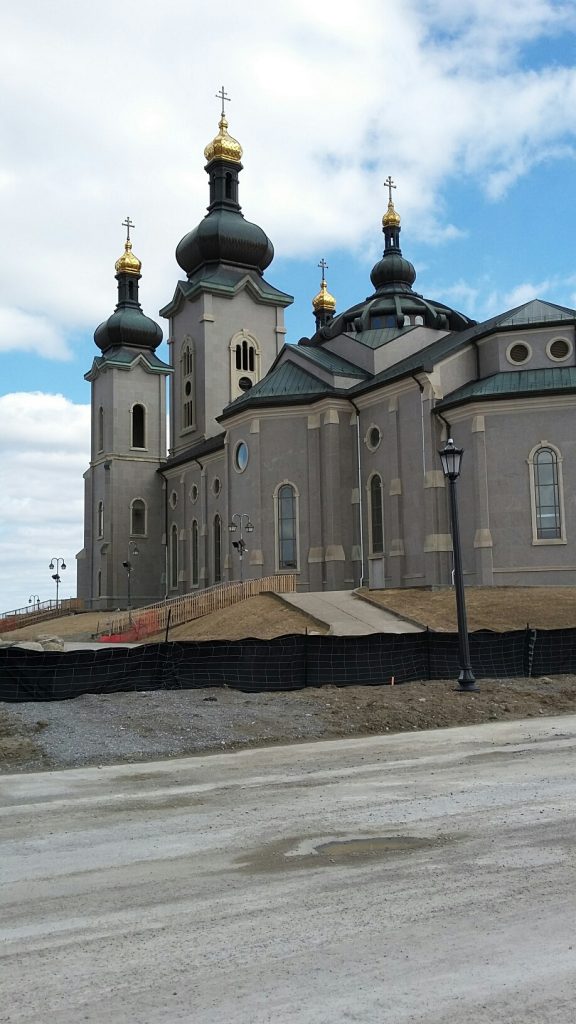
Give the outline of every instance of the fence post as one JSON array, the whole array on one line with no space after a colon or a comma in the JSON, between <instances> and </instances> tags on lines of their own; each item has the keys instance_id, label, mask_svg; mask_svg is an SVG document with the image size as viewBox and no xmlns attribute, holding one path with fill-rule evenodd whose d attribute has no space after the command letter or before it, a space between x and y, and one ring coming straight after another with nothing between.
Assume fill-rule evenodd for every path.
<instances>
[{"instance_id":1,"label":"fence post","mask_svg":"<svg viewBox=\"0 0 576 1024\"><path fill-rule=\"evenodd\" d=\"M534 655L537 639L537 629L530 629L527 623L526 632L526 674L529 679L532 675Z\"/></svg>"}]
</instances>

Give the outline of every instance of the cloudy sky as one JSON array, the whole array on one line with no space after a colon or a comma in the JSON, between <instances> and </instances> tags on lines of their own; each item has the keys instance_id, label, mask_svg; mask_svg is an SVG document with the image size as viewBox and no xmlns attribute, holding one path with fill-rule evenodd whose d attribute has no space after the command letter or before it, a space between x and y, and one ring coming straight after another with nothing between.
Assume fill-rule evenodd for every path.
<instances>
[{"instance_id":1,"label":"cloudy sky","mask_svg":"<svg viewBox=\"0 0 576 1024\"><path fill-rule=\"evenodd\" d=\"M122 221L128 213L135 223L134 250L143 263L142 304L151 316L171 297L179 272L174 257L175 243L203 216L208 198L202 148L216 133L219 105L214 95L223 83L232 100L227 109L231 132L245 148L240 200L246 215L265 227L277 251L267 279L296 298L287 318L290 342L311 331L310 302L319 285L318 259L328 260L328 284L342 310L370 293L369 272L381 249L381 217L387 203L382 180L390 173L397 183L396 206L402 216L404 252L418 268L417 289L480 320L535 296L576 306L576 208L573 183L576 148L576 5L570 0L364 0L311 5L309 0L208 4L195 0L97 0L30 0L26 5L6 4L0 16L0 224L4 241L0 249L0 612L55 595L48 564L52 556L65 556L63 596L75 594L75 554L82 546L82 474L88 465L89 385L82 379L94 356L93 330L115 305L114 262L123 249Z\"/></svg>"}]
</instances>

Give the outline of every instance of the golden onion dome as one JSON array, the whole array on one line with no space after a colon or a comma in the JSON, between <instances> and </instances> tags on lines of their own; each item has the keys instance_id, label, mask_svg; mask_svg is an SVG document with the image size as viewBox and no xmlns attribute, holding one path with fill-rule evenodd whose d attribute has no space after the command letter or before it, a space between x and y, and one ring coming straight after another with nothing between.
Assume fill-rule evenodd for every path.
<instances>
[{"instance_id":1,"label":"golden onion dome","mask_svg":"<svg viewBox=\"0 0 576 1024\"><path fill-rule=\"evenodd\" d=\"M228 123L223 113L219 122L219 133L205 148L204 153L206 160L220 159L240 163L243 153L242 147L238 141L229 135L228 130Z\"/></svg>"},{"instance_id":2,"label":"golden onion dome","mask_svg":"<svg viewBox=\"0 0 576 1024\"><path fill-rule=\"evenodd\" d=\"M128 238L125 242L125 251L115 263L115 269L117 273L127 273L139 275L141 271L141 261L132 253L132 242Z\"/></svg>"},{"instance_id":3,"label":"golden onion dome","mask_svg":"<svg viewBox=\"0 0 576 1024\"><path fill-rule=\"evenodd\" d=\"M314 311L323 310L334 311L336 308L336 299L332 294L328 292L326 281L323 277L321 284L320 292L313 299L312 303Z\"/></svg>"},{"instance_id":4,"label":"golden onion dome","mask_svg":"<svg viewBox=\"0 0 576 1024\"><path fill-rule=\"evenodd\" d=\"M397 227L400 225L401 220L400 216L396 211L392 200L390 197L388 204L387 212L383 215L382 222L384 227L388 226Z\"/></svg>"}]
</instances>

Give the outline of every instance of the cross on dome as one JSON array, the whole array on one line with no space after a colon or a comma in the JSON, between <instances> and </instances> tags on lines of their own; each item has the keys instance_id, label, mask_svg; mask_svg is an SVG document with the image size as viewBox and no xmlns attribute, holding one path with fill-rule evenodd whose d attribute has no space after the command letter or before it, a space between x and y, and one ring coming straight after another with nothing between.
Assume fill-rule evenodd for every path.
<instances>
[{"instance_id":1,"label":"cross on dome","mask_svg":"<svg viewBox=\"0 0 576 1024\"><path fill-rule=\"evenodd\" d=\"M389 174L383 185L388 188L389 194L389 202L392 202L392 189L398 188Z\"/></svg>"},{"instance_id":2,"label":"cross on dome","mask_svg":"<svg viewBox=\"0 0 576 1024\"><path fill-rule=\"evenodd\" d=\"M130 241L130 229L135 227L135 224L131 220L128 215L123 223L122 221L122 226L125 226L127 230L127 241Z\"/></svg>"},{"instance_id":3,"label":"cross on dome","mask_svg":"<svg viewBox=\"0 0 576 1024\"><path fill-rule=\"evenodd\" d=\"M228 96L225 91L224 87L223 85L217 93L215 97L221 99L222 107L221 112L221 116L224 117L225 115L225 101L231 101L231 97Z\"/></svg>"}]
</instances>

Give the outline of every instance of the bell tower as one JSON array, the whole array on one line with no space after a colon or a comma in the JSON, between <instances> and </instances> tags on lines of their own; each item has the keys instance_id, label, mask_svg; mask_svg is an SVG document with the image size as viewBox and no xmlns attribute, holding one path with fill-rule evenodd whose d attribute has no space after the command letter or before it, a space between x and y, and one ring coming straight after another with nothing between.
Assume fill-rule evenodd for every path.
<instances>
[{"instance_id":1,"label":"bell tower","mask_svg":"<svg viewBox=\"0 0 576 1024\"><path fill-rule=\"evenodd\" d=\"M222 432L217 418L227 405L255 383L267 372L284 343L284 309L294 300L265 281L264 272L273 260L273 245L264 230L244 217L239 200L239 176L242 169L243 150L239 142L229 134L225 106L229 99L223 87L216 95L222 104L217 134L204 150L205 168L209 181L209 204L204 219L182 238L176 249L176 258L187 279L179 281L172 302L161 310L161 315L170 320L170 341L174 373L170 404L171 454L176 456L198 442Z\"/></svg>"},{"instance_id":2,"label":"bell tower","mask_svg":"<svg viewBox=\"0 0 576 1024\"><path fill-rule=\"evenodd\" d=\"M172 369L154 354L162 339L162 331L158 324L144 314L139 301L140 261L133 253L130 232L134 225L128 216L122 225L126 227L124 251L115 264L118 297L115 312L95 330L94 339L100 351L85 378L91 385L91 462L85 477L85 546L78 556L78 593L91 608L113 608L152 602L162 595L161 564L163 509L162 484L157 471L166 459L166 380ZM126 561L131 565L131 578L127 579Z\"/></svg>"}]
</instances>

